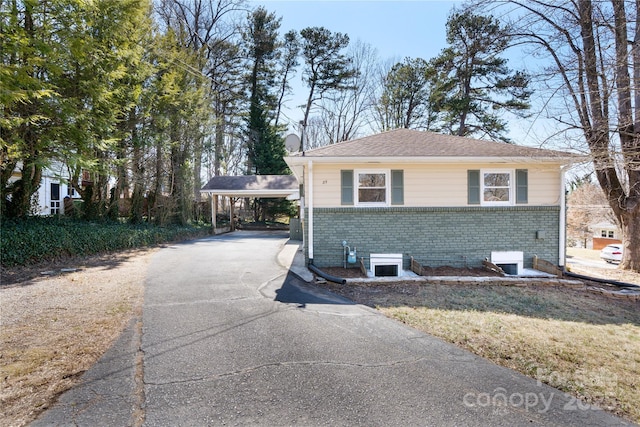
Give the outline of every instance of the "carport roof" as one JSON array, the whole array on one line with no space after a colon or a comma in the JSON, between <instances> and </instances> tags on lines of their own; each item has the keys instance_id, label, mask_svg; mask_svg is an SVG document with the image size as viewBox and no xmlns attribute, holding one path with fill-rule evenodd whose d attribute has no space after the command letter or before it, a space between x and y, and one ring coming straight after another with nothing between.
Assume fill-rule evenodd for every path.
<instances>
[{"instance_id":1,"label":"carport roof","mask_svg":"<svg viewBox=\"0 0 640 427\"><path fill-rule=\"evenodd\" d=\"M299 187L297 179L291 175L251 175L247 176L216 176L210 179L208 183L201 189L201 193L209 193L215 195L221 195L241 197L271 197L275 198L280 197L288 197L298 192Z\"/></svg>"}]
</instances>

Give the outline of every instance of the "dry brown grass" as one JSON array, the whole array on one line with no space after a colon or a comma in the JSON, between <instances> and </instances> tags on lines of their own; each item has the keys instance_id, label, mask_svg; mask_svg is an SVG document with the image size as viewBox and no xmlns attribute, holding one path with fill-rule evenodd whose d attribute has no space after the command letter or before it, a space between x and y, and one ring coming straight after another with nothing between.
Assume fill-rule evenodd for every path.
<instances>
[{"instance_id":1,"label":"dry brown grass","mask_svg":"<svg viewBox=\"0 0 640 427\"><path fill-rule=\"evenodd\" d=\"M640 422L640 311L640 301L614 298L581 289L573 289L560 286L436 285L421 282L404 282L389 284L346 285L325 284L332 290L360 303L375 307L388 316L465 348L500 365L516 370L634 422Z\"/></svg>"},{"instance_id":2,"label":"dry brown grass","mask_svg":"<svg viewBox=\"0 0 640 427\"><path fill-rule=\"evenodd\" d=\"M441 286L397 283L384 285L334 286L329 283L328 287L360 303L376 306L388 315L467 348L498 363L518 370L640 423L640 317L640 303L614 299L574 290L547 287ZM118 336L129 320L141 310L146 269L154 249L75 260L73 264L46 265L2 271L0 291L0 418L5 426L24 426L54 402L57 396L75 384L81 374L94 364ZM61 267L76 267L81 271L50 277L40 277L40 271L57 270Z\"/></svg>"},{"instance_id":3,"label":"dry brown grass","mask_svg":"<svg viewBox=\"0 0 640 427\"><path fill-rule=\"evenodd\" d=\"M25 269L3 271L3 284L0 288L0 343L0 374L2 381L0 388L0 418L5 426L24 426L52 404L57 396L74 385L82 373L91 367L119 335L133 315L139 314L142 304L146 266L154 250L143 250L77 260L67 267L81 268L76 272L66 273L51 277L40 277L38 272L55 268L59 272L59 266L43 265Z\"/></svg>"},{"instance_id":4,"label":"dry brown grass","mask_svg":"<svg viewBox=\"0 0 640 427\"><path fill-rule=\"evenodd\" d=\"M593 266L587 267L576 265L570 266L570 271L575 273L603 279L612 280L633 284L640 285L640 273L627 270L622 270L618 268L601 268ZM595 250L580 248L567 248L567 256L601 262L604 266L604 261L601 260L599 250Z\"/></svg>"}]
</instances>

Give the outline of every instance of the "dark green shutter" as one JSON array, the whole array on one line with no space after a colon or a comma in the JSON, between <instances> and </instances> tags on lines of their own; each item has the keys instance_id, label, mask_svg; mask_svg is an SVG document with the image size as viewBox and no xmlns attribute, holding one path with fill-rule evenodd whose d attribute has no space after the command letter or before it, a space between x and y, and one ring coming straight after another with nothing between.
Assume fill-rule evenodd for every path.
<instances>
[{"instance_id":1,"label":"dark green shutter","mask_svg":"<svg viewBox=\"0 0 640 427\"><path fill-rule=\"evenodd\" d=\"M341 205L353 205L354 203L353 197L354 191L353 170L341 170Z\"/></svg>"},{"instance_id":2,"label":"dark green shutter","mask_svg":"<svg viewBox=\"0 0 640 427\"><path fill-rule=\"evenodd\" d=\"M524 204L528 203L528 171L525 169L516 169L516 204Z\"/></svg>"},{"instance_id":3,"label":"dark green shutter","mask_svg":"<svg viewBox=\"0 0 640 427\"><path fill-rule=\"evenodd\" d=\"M404 190L403 192L404 185L403 174L403 170L391 170L391 205L404 205Z\"/></svg>"},{"instance_id":4,"label":"dark green shutter","mask_svg":"<svg viewBox=\"0 0 640 427\"><path fill-rule=\"evenodd\" d=\"M480 204L480 170L468 170L468 204Z\"/></svg>"}]
</instances>

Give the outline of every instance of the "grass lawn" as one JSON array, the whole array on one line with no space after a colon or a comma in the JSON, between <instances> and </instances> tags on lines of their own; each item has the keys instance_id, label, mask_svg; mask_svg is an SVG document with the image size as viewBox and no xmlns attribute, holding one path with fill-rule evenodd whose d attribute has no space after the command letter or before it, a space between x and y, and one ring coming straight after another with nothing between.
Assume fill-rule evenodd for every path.
<instances>
[{"instance_id":1,"label":"grass lawn","mask_svg":"<svg viewBox=\"0 0 640 427\"><path fill-rule=\"evenodd\" d=\"M511 368L629 420L640 423L640 301L613 298L584 290L541 285L513 286L487 285L439 285L411 282L400 282L391 284L375 283L339 286L327 283L331 290L360 303L375 307L386 315L428 333L465 348L500 365Z\"/></svg>"},{"instance_id":2,"label":"grass lawn","mask_svg":"<svg viewBox=\"0 0 640 427\"><path fill-rule=\"evenodd\" d=\"M567 248L566 253L568 258L574 257L592 260L596 260L601 261L600 254L601 250L597 250L582 248Z\"/></svg>"}]
</instances>

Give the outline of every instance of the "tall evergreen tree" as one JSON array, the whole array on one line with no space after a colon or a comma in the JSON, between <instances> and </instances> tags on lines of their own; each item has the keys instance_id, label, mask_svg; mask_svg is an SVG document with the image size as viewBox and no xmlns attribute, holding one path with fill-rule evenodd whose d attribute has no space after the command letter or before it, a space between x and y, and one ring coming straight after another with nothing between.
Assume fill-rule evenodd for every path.
<instances>
[{"instance_id":1,"label":"tall evergreen tree","mask_svg":"<svg viewBox=\"0 0 640 427\"><path fill-rule=\"evenodd\" d=\"M305 129L308 123L310 112L315 102L321 99L328 91L342 89L348 87L349 80L356 72L343 50L348 46L349 40L348 34L334 33L324 27L307 27L300 32L302 39L302 54L304 59L303 80L309 87L309 91L303 117L303 129L301 141L301 151L304 150Z\"/></svg>"},{"instance_id":2,"label":"tall evergreen tree","mask_svg":"<svg viewBox=\"0 0 640 427\"><path fill-rule=\"evenodd\" d=\"M381 94L376 104L376 117L379 128L383 131L400 128L406 128L432 130L437 130L436 122L437 116L433 102L434 70L433 65L420 58L412 59L407 57L405 60L394 65L384 78Z\"/></svg>"},{"instance_id":3,"label":"tall evergreen tree","mask_svg":"<svg viewBox=\"0 0 640 427\"><path fill-rule=\"evenodd\" d=\"M114 167L116 141L123 137L117 124L130 104L127 78L139 64L136 59L141 49L131 41L146 27L141 23L149 13L149 2L145 0L79 2L75 1L42 2L16 1L0 3L3 75L2 162L3 212L15 217L27 214L32 196L39 186L42 169L55 159L63 161L70 169L72 178L70 182L83 197L86 214L91 217L102 216L108 203L107 184ZM84 187L77 185L82 170L93 173L92 185ZM18 164L22 164L22 177L16 182L4 181Z\"/></svg>"},{"instance_id":4,"label":"tall evergreen tree","mask_svg":"<svg viewBox=\"0 0 640 427\"><path fill-rule=\"evenodd\" d=\"M251 72L248 77L249 97L249 112L246 135L247 139L247 173L264 175L283 174L287 172L287 167L284 161L285 150L284 141L272 119L275 115L276 105L276 100L272 93L276 85L275 73L278 50L278 30L281 22L273 13L269 13L263 8L258 8L249 15L247 31L243 34ZM264 199L256 199L254 203L255 219L265 220L267 215L267 206L272 203Z\"/></svg>"},{"instance_id":5,"label":"tall evergreen tree","mask_svg":"<svg viewBox=\"0 0 640 427\"><path fill-rule=\"evenodd\" d=\"M279 87L275 120L275 125L278 126L279 124L281 112L285 96L290 93L291 89L290 82L291 78L295 75L296 68L299 64L299 60L300 42L296 31L291 30L284 35L280 48L278 76L280 76Z\"/></svg>"},{"instance_id":6,"label":"tall evergreen tree","mask_svg":"<svg viewBox=\"0 0 640 427\"><path fill-rule=\"evenodd\" d=\"M259 163L262 159L256 154L268 151L269 145L275 143L271 135L277 133L272 129L270 117L274 115L275 107L275 101L272 91L275 85L275 77L278 41L278 30L281 22L273 13L269 13L261 7L250 13L247 28L243 35L249 65L250 73L247 77L248 81L249 115L247 122L247 173L265 173L265 167Z\"/></svg>"},{"instance_id":7,"label":"tall evergreen tree","mask_svg":"<svg viewBox=\"0 0 640 427\"><path fill-rule=\"evenodd\" d=\"M2 83L0 94L0 188L1 216L24 217L30 213L32 196L39 188L43 167L48 165L55 151L56 142L54 122L56 115L55 108L51 108L55 95L55 84L50 80L59 74L50 61L50 52L62 47L59 38L53 38L55 17L61 8L54 6L49 7L35 2L0 1L0 76ZM16 168L20 174L19 179L13 181L12 176Z\"/></svg>"},{"instance_id":8,"label":"tall evergreen tree","mask_svg":"<svg viewBox=\"0 0 640 427\"><path fill-rule=\"evenodd\" d=\"M461 136L487 137L496 140L509 142L506 136L507 124L501 117L502 112L521 114L529 108L528 101L531 93L528 88L529 78L523 73L518 71L514 72L507 67L507 60L501 56L509 45L509 34L494 17L477 15L465 10L465 12L452 12L447 22L447 41L450 46L444 49L434 62L438 72L437 80L439 84L436 95L437 109L443 113L441 119L444 127L449 133Z\"/></svg>"}]
</instances>

